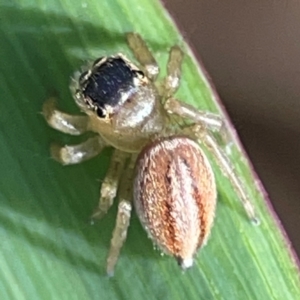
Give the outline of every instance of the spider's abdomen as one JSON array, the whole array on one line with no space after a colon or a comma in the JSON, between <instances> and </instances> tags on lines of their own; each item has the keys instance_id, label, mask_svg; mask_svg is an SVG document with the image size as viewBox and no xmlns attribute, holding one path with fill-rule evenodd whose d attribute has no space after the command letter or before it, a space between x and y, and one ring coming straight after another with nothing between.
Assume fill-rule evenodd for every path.
<instances>
[{"instance_id":1,"label":"spider's abdomen","mask_svg":"<svg viewBox=\"0 0 300 300\"><path fill-rule=\"evenodd\" d=\"M134 201L137 213L142 224L154 242L162 251L175 257L183 269L190 267L197 249L204 243L209 235L213 221L216 203L216 189L214 175L206 157L196 142L186 137L172 137L155 141L144 149L138 158L136 168L137 173L134 184Z\"/></svg>"}]
</instances>

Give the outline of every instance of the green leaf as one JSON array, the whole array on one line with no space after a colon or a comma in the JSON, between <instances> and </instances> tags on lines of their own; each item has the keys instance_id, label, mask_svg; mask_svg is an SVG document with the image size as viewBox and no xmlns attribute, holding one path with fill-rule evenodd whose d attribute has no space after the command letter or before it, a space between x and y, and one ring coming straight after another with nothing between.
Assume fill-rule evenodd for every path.
<instances>
[{"instance_id":1,"label":"green leaf","mask_svg":"<svg viewBox=\"0 0 300 300\"><path fill-rule=\"evenodd\" d=\"M230 157L245 182L262 222L261 226L255 227L249 223L237 198L228 181L214 164L218 185L218 205L214 226L208 244L199 253L194 267L183 274L171 257L161 257L159 252L154 250L134 213L127 240L117 266L115 277L110 279L105 275L105 261L116 214L116 207L112 208L107 216L93 227L86 222L98 201L100 180L104 177L111 153L105 150L101 156L79 165L63 167L50 158L49 147L51 141L76 142L79 138L70 137L55 131L47 126L40 112L44 100L54 93L59 94L61 109L74 113L78 112L68 89L69 77L84 61L111 53L122 52L131 56L125 41L124 32L137 31L145 38L162 66L166 64L168 48L175 43L180 44L186 51L183 72L183 81L177 97L201 109L219 112L213 91L169 16L157 0L101 0L79 1L63 0L17 1L1 0L0 5L0 69L1 111L0 142L1 172L0 195L0 299L153 299L300 299L300 288L299 271L291 253L290 247L263 195L244 155L235 146Z\"/></svg>"}]
</instances>

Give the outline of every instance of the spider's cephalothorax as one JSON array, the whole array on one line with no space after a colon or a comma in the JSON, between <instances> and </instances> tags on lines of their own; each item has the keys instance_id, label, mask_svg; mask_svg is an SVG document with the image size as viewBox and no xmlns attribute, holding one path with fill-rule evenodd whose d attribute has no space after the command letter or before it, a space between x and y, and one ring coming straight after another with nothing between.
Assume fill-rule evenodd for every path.
<instances>
[{"instance_id":1,"label":"spider's cephalothorax","mask_svg":"<svg viewBox=\"0 0 300 300\"><path fill-rule=\"evenodd\" d=\"M92 131L100 133L105 140L117 148L131 152L139 152L146 142L157 133L162 133L166 124L166 115L161 103L158 99L160 97L154 84L140 69L131 62L122 54L97 59L89 70L81 74L79 78L74 79L71 86L76 102L87 114L91 116Z\"/></svg>"},{"instance_id":2,"label":"spider's cephalothorax","mask_svg":"<svg viewBox=\"0 0 300 300\"><path fill-rule=\"evenodd\" d=\"M95 136L89 138L81 144L60 146L54 144L51 148L52 157L65 165L80 163L97 155L107 146L115 148L108 171L102 183L99 203L91 218L100 218L106 214L118 192L119 203L116 223L107 260L107 273L112 275L122 246L126 238L133 202L140 220L142 224L155 244L164 252L175 257L183 270L191 266L197 250L207 241L213 221L216 201L216 191L214 175L207 158L196 142L201 142L212 154L223 172L230 180L252 222L259 222L243 185L221 146L217 144L214 135L225 129L223 119L215 114L199 110L178 100L173 97L179 86L183 53L179 46L173 46L170 51L166 77L157 85L156 80L159 70L157 63L140 35L129 32L126 39L140 67L132 63L122 54L99 58L82 73L76 73L71 84L71 90L76 103L85 115L73 116L62 112L57 109L53 98L46 101L43 107L44 117L50 126L62 132L74 135L80 135L88 131L94 132ZM174 126L172 114L176 116L176 121L180 126Z\"/></svg>"}]
</instances>

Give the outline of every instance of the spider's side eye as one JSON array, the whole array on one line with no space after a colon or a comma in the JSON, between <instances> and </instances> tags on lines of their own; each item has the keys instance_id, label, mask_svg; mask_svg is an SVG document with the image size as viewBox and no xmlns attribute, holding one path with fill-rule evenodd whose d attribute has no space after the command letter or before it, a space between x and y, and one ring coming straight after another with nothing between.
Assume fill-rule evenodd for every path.
<instances>
[{"instance_id":1,"label":"spider's side eye","mask_svg":"<svg viewBox=\"0 0 300 300\"><path fill-rule=\"evenodd\" d=\"M80 75L80 76L78 80L81 87L82 86L85 84L85 83L87 79L87 76L88 72L86 71L84 72Z\"/></svg>"},{"instance_id":2,"label":"spider's side eye","mask_svg":"<svg viewBox=\"0 0 300 300\"><path fill-rule=\"evenodd\" d=\"M98 116L98 117L103 118L107 117L106 116L106 115L103 109L99 107L96 108L96 112Z\"/></svg>"},{"instance_id":3,"label":"spider's side eye","mask_svg":"<svg viewBox=\"0 0 300 300\"><path fill-rule=\"evenodd\" d=\"M144 71L143 73L141 70L136 70L135 73L138 78L142 78L145 77Z\"/></svg>"}]
</instances>

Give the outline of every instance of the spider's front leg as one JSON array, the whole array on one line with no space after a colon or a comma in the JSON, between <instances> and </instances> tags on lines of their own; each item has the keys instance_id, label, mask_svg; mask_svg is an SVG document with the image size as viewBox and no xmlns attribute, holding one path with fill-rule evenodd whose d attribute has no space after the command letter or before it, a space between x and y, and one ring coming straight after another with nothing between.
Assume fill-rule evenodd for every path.
<instances>
[{"instance_id":1,"label":"spider's front leg","mask_svg":"<svg viewBox=\"0 0 300 300\"><path fill-rule=\"evenodd\" d=\"M167 67L167 75L163 81L163 85L159 87L159 91L160 95L163 99L166 99L174 94L177 90L180 84L181 71L181 67L183 58L183 52L179 46L175 45L170 49L168 62ZM136 33L127 33L127 41L135 57L141 65L147 77L153 81L155 81L159 72L159 67L156 61L148 47L147 47L146 43L140 35Z\"/></svg>"},{"instance_id":2,"label":"spider's front leg","mask_svg":"<svg viewBox=\"0 0 300 300\"><path fill-rule=\"evenodd\" d=\"M105 146L105 143L101 137L98 134L97 136L90 138L83 142L77 145L66 145L62 146L55 144L51 145L51 156L60 163L64 165L76 164L82 162L91 158L99 154ZM49 125L53 128L59 131L72 135L81 135L89 130L89 118L86 116L76 116L70 115L60 111L56 107L56 101L54 98L50 98L44 103L42 113L46 120Z\"/></svg>"},{"instance_id":3,"label":"spider's front leg","mask_svg":"<svg viewBox=\"0 0 300 300\"><path fill-rule=\"evenodd\" d=\"M45 101L43 105L42 113L47 122L49 126L59 131L72 135L80 135L88 131L89 120L87 116L76 116L70 115L60 111L56 107L56 99L52 97Z\"/></svg>"},{"instance_id":4,"label":"spider's front leg","mask_svg":"<svg viewBox=\"0 0 300 300\"><path fill-rule=\"evenodd\" d=\"M136 155L132 155L128 166L123 177L120 185L119 194L119 200L117 216L116 222L111 241L110 248L107 259L107 266L106 271L109 276L113 276L114 272L114 269L118 259L120 251L125 241L127 236L127 232L130 220L132 208L132 185L134 173L134 168L136 159Z\"/></svg>"},{"instance_id":5,"label":"spider's front leg","mask_svg":"<svg viewBox=\"0 0 300 300\"><path fill-rule=\"evenodd\" d=\"M148 47L143 39L139 34L132 32L131 32L127 34L127 41L129 46L138 62L140 63L146 76L153 81L154 81L159 73L159 67L156 61Z\"/></svg>"},{"instance_id":6,"label":"spider's front leg","mask_svg":"<svg viewBox=\"0 0 300 300\"><path fill-rule=\"evenodd\" d=\"M168 62L167 65L167 74L160 89L160 93L163 99L167 99L169 98L174 94L175 94L178 89L180 85L182 63L184 54L180 47L177 44L170 49Z\"/></svg>"}]
</instances>

